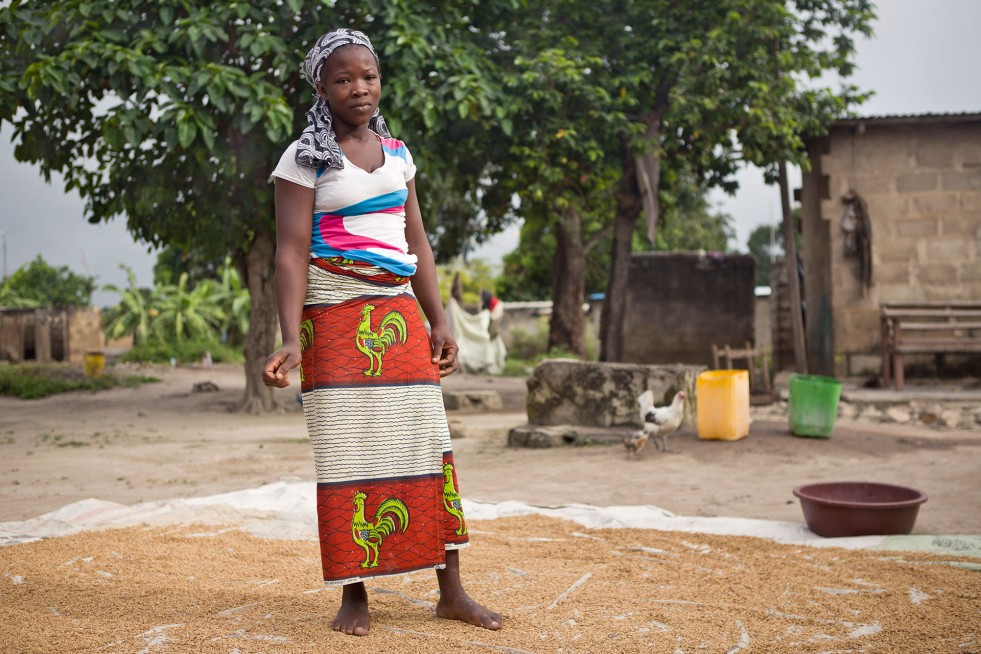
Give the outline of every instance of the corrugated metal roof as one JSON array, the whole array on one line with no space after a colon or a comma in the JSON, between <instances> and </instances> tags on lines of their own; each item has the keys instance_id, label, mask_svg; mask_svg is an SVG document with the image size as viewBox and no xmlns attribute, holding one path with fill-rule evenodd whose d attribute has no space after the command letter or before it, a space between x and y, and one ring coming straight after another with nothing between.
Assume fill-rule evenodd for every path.
<instances>
[{"instance_id":1,"label":"corrugated metal roof","mask_svg":"<svg viewBox=\"0 0 981 654\"><path fill-rule=\"evenodd\" d=\"M957 113L936 113L881 115L860 116L841 119L833 123L830 127L846 127L888 125L892 126L911 125L938 124L947 123L951 124L981 122L981 112L961 112Z\"/></svg>"}]
</instances>

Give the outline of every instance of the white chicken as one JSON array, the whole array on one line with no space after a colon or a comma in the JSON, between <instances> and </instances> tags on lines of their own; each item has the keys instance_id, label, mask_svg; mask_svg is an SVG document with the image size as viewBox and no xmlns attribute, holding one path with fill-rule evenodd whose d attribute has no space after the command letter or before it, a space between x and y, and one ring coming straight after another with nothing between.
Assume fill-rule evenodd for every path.
<instances>
[{"instance_id":1,"label":"white chicken","mask_svg":"<svg viewBox=\"0 0 981 654\"><path fill-rule=\"evenodd\" d=\"M686 396L683 390L676 393L670 405L659 407L654 407L654 395L651 390L647 390L638 397L639 414L643 424L643 429L625 438L624 443L629 457L631 453L635 455L645 446L648 439L653 436L657 450L668 452L667 437L679 428L684 415L684 405Z\"/></svg>"}]
</instances>

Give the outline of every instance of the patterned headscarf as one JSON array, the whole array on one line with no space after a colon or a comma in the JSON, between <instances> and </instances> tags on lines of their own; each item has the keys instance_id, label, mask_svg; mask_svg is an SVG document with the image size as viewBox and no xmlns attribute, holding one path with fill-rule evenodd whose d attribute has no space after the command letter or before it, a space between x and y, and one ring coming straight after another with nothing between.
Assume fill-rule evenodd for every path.
<instances>
[{"instance_id":1,"label":"patterned headscarf","mask_svg":"<svg viewBox=\"0 0 981 654\"><path fill-rule=\"evenodd\" d=\"M326 100L318 92L316 101L307 113L308 125L301 134L295 158L297 164L312 168L344 168L343 157L332 126L332 116ZM301 67L301 72L305 80L316 88L316 82L320 79L324 64L330 55L339 47L352 44L365 46L378 61L377 56L367 36L362 32L347 28L342 28L330 32L320 37L314 46L308 53ZM381 113L377 108L369 123L369 128L383 137L391 137Z\"/></svg>"}]
</instances>

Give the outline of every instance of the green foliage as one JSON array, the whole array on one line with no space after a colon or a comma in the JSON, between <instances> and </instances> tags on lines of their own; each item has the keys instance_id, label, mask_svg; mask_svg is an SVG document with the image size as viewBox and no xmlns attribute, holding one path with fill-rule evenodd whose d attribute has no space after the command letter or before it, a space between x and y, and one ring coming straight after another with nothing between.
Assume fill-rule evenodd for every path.
<instances>
[{"instance_id":1,"label":"green foliage","mask_svg":"<svg viewBox=\"0 0 981 654\"><path fill-rule=\"evenodd\" d=\"M248 329L249 303L248 292L242 287L238 273L231 265L229 258L218 271L219 279L204 279L192 287L189 282L190 274L182 271L176 283L158 283L151 289L138 288L132 271L124 266L128 277L128 286L125 290L109 284L104 288L121 294L121 302L104 313L105 331L108 338L133 337L135 345L156 341L167 344L180 344L184 339L217 340L220 336L241 335Z\"/></svg>"},{"instance_id":2,"label":"green foliage","mask_svg":"<svg viewBox=\"0 0 981 654\"><path fill-rule=\"evenodd\" d=\"M507 361L523 362L514 365L534 366L538 362L547 358L580 358L586 360L595 360L597 352L595 334L586 340L587 346L585 355L581 356L561 347L548 348L549 334L549 326L547 318L538 321L531 330L517 325L509 329L510 342L507 355Z\"/></svg>"},{"instance_id":3,"label":"green foliage","mask_svg":"<svg viewBox=\"0 0 981 654\"><path fill-rule=\"evenodd\" d=\"M5 284L0 284L0 307L18 309L34 309L43 305L37 300L21 297L16 291Z\"/></svg>"},{"instance_id":4,"label":"green foliage","mask_svg":"<svg viewBox=\"0 0 981 654\"><path fill-rule=\"evenodd\" d=\"M251 299L247 288L245 288L238 270L233 266L230 258L226 257L223 264L218 270L216 279L210 281L210 301L219 308L223 316L220 328L220 335L226 343L240 345L249 329L251 308Z\"/></svg>"},{"instance_id":5,"label":"green foliage","mask_svg":"<svg viewBox=\"0 0 981 654\"><path fill-rule=\"evenodd\" d=\"M517 359L509 357L505 359L504 367L499 376L508 377L527 377L531 375L533 371L534 365L528 361L521 359Z\"/></svg>"},{"instance_id":6,"label":"green foliage","mask_svg":"<svg viewBox=\"0 0 981 654\"><path fill-rule=\"evenodd\" d=\"M821 134L827 124L865 96L852 87L818 88L820 75L832 70L845 77L851 70L855 34L869 34L873 10L869 0L732 0L724 3L713 0L588 3L577 0L523 3L505 30L514 55L504 66L512 93L518 100L514 133L501 164L500 181L512 192L496 198L506 209L515 194L531 239L526 246L538 256L515 255L506 264L502 297L554 294L557 310L562 299L568 314L575 294L569 284L590 285L577 260L591 257L614 218L633 227L643 195L635 178L636 156L643 156L652 175L660 162L660 179L649 180L663 203L657 224L664 233L654 247L725 250L731 230L728 217L711 215L700 190L712 186L735 190L734 172L747 161L773 172L778 161L806 164L804 136ZM688 205L673 192L678 180L700 191ZM553 277L545 274L553 261L562 268ZM617 256L629 255L630 247L618 246ZM554 242L553 258L545 247L546 239ZM609 298L621 306L624 298ZM623 283L611 288L622 293Z\"/></svg>"},{"instance_id":7,"label":"green foliage","mask_svg":"<svg viewBox=\"0 0 981 654\"><path fill-rule=\"evenodd\" d=\"M692 176L665 175L671 178L671 185L661 187L662 207L655 247L645 241L643 224L638 224L634 237L634 250L684 251L689 250L726 251L729 238L733 235L732 216L713 211L707 198L707 189L696 187ZM497 282L500 297L505 300L524 301L548 299L552 293L555 247L554 228L550 226L541 227L527 221L522 228L518 247L503 257L503 271ZM605 292L610 266L609 236L603 235L586 255L585 295ZM598 220L591 228L599 230Z\"/></svg>"},{"instance_id":8,"label":"green foliage","mask_svg":"<svg viewBox=\"0 0 981 654\"><path fill-rule=\"evenodd\" d=\"M769 286L769 276L773 261L779 251L782 255L782 244L783 240L778 226L760 225L751 232L747 242L749 252L754 258L756 262L755 283L759 286ZM776 244L771 246L771 237Z\"/></svg>"},{"instance_id":9,"label":"green foliage","mask_svg":"<svg viewBox=\"0 0 981 654\"><path fill-rule=\"evenodd\" d=\"M509 101L493 73L490 52L505 50L500 35L501 13L518 5L517 0L463 3L440 0L423 4L374 0L287 0L150 2L146 0L13 0L0 7L0 121L12 125L17 160L36 162L46 177L57 171L85 199L87 219L97 223L124 214L132 236L149 244L197 250L206 258L232 256L256 298L246 351L248 374L254 376L275 341L275 313L257 309L271 304L274 225L273 188L268 176L284 150L305 125L314 92L300 76L299 64L318 37L331 28L347 26L365 30L377 47L386 81L382 107L391 130L417 153L421 204L439 256L446 260L475 234L495 231L494 216L477 220L480 197L488 186L481 146L507 130ZM270 388L247 383L248 409L272 407Z\"/></svg>"},{"instance_id":10,"label":"green foliage","mask_svg":"<svg viewBox=\"0 0 981 654\"><path fill-rule=\"evenodd\" d=\"M219 306L211 302L211 285L207 282L199 283L192 288L188 286L189 273L182 273L176 284L170 284L155 288L157 303L154 325L168 339L172 338L178 343L187 338L206 338L214 334L218 325L224 321L224 313Z\"/></svg>"},{"instance_id":11,"label":"green foliage","mask_svg":"<svg viewBox=\"0 0 981 654\"><path fill-rule=\"evenodd\" d=\"M245 256L273 230L272 186L267 183L269 170L304 122L312 94L298 75L298 63L321 31L341 24L366 30L377 45L385 77L383 108L391 129L418 154L421 205L439 260L448 260L471 241L480 241L520 216L538 232L561 236L560 267L580 260L601 243L614 215L637 210L616 196L631 193L633 155L651 153L664 161L664 170L690 170L697 184L734 189L733 172L746 161L772 172L777 161L805 164L804 141L865 96L851 85L835 90L816 86L827 71L846 77L853 69L854 35L869 34L873 11L870 0L711 0L586 3L581 0L408 3L354 0L153 3L140 0L15 0L0 9L0 120L13 125L17 159L39 163L45 176L56 170L85 198L89 221L98 222L125 213L131 233L150 244L200 249L207 258L231 254L252 280L268 278L273 255ZM273 319L267 311L253 331L268 338ZM266 342L251 341L252 365ZM586 286L578 269L569 284Z\"/></svg>"},{"instance_id":12,"label":"green foliage","mask_svg":"<svg viewBox=\"0 0 981 654\"><path fill-rule=\"evenodd\" d=\"M499 112L508 100L495 85L484 49L493 36L480 27L513 3L502 0L471 6L445 1L418 6L401 3L350 1L282 2L274 0L217 3L195 0L176 3L124 0L16 0L0 10L0 28L6 36L0 46L0 119L15 126L17 159L39 163L45 176L56 170L86 199L89 219L96 222L124 213L135 236L157 246L196 247L210 256L246 252L259 225L272 229L272 188L267 176L285 147L306 123L305 114L312 101L312 90L300 77L299 64L318 36L332 27L349 26L365 30L376 44L385 75L384 111L390 127L416 150L424 173L436 171L445 161L462 162L470 151L444 147L445 130L462 125L473 131L508 118ZM473 183L477 170L445 168L463 183Z\"/></svg>"},{"instance_id":13,"label":"green foliage","mask_svg":"<svg viewBox=\"0 0 981 654\"><path fill-rule=\"evenodd\" d=\"M0 306L7 306L15 308L34 308L44 306L66 305L89 306L95 286L94 278L76 274L66 266L56 268L48 264L40 254L34 260L15 271L0 288Z\"/></svg>"},{"instance_id":14,"label":"green foliage","mask_svg":"<svg viewBox=\"0 0 981 654\"><path fill-rule=\"evenodd\" d=\"M708 188L698 185L698 180L689 172L678 174L672 170L663 172L660 193L660 212L654 250L671 251L692 251L701 250L717 252L727 252L729 238L734 236L733 219L730 215L713 211L708 198ZM635 237L635 250L645 250L650 248L643 233L643 228L639 224Z\"/></svg>"},{"instance_id":15,"label":"green foliage","mask_svg":"<svg viewBox=\"0 0 981 654\"><path fill-rule=\"evenodd\" d=\"M459 260L453 263L436 266L441 297L445 304L451 294L454 281L458 275L462 288L462 294L463 304L467 306L480 306L481 301L480 296L481 291L486 290L496 294L496 268L485 260L477 258L464 262Z\"/></svg>"},{"instance_id":16,"label":"green foliage","mask_svg":"<svg viewBox=\"0 0 981 654\"><path fill-rule=\"evenodd\" d=\"M153 340L136 345L121 358L125 361L153 363L168 363L172 357L178 362L187 364L200 363L208 352L214 363L243 363L243 355L241 349L229 346L221 343L215 339L185 339L179 342L168 342L160 340Z\"/></svg>"},{"instance_id":17,"label":"green foliage","mask_svg":"<svg viewBox=\"0 0 981 654\"><path fill-rule=\"evenodd\" d=\"M756 285L769 286L770 282L769 277L773 260L783 258L785 239L782 224L773 225L771 234L771 226L763 225L759 226L752 231L747 242L748 251L756 259ZM796 245L799 252L802 245L799 229L801 218L801 212L799 207L795 207L792 212L796 228ZM771 247L771 236L773 244Z\"/></svg>"},{"instance_id":18,"label":"green foliage","mask_svg":"<svg viewBox=\"0 0 981 654\"><path fill-rule=\"evenodd\" d=\"M523 360L530 360L547 352L548 336L548 321L538 321L534 329L530 330L520 327L513 327L509 330L511 343L508 349L508 358Z\"/></svg>"},{"instance_id":19,"label":"green foliage","mask_svg":"<svg viewBox=\"0 0 981 654\"><path fill-rule=\"evenodd\" d=\"M201 281L215 279L221 276L220 271L227 261L227 256L208 257L202 254L198 248L182 249L172 246L167 246L158 253L156 263L153 268L153 279L155 284L176 284L182 273L188 273L190 284L195 285Z\"/></svg>"},{"instance_id":20,"label":"green foliage","mask_svg":"<svg viewBox=\"0 0 981 654\"><path fill-rule=\"evenodd\" d=\"M116 339L126 336L132 337L135 345L144 342L150 337L154 298L151 291L147 289L142 289L137 286L135 275L131 268L124 265L119 265L127 273L128 285L124 290L112 284L103 286L104 290L118 293L122 296L120 303L104 312L103 315L104 331L108 339Z\"/></svg>"},{"instance_id":21,"label":"green foliage","mask_svg":"<svg viewBox=\"0 0 981 654\"><path fill-rule=\"evenodd\" d=\"M109 372L93 378L85 377L79 367L66 364L0 364L0 395L12 396L21 399L35 399L69 391L82 390L98 391L120 386L127 387L134 387L144 383L159 382L158 378L140 375L119 375Z\"/></svg>"}]
</instances>

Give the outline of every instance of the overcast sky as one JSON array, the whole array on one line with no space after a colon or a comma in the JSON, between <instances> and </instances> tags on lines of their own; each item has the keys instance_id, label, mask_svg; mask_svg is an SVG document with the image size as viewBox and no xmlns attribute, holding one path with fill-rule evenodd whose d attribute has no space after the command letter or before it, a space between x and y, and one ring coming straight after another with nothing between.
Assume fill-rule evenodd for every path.
<instances>
[{"instance_id":1,"label":"overcast sky","mask_svg":"<svg viewBox=\"0 0 981 654\"><path fill-rule=\"evenodd\" d=\"M863 115L964 112L981 112L981 38L977 38L981 20L981 0L880 0L874 38L858 42L857 71L850 81L876 94L858 110ZM0 130L0 239L6 239L5 271L8 275L40 254L52 265L67 265L74 271L95 276L97 283L125 285L126 279L118 265L125 264L133 268L141 285L151 285L155 254L131 239L121 218L107 224L91 225L84 218L83 203L76 193L66 193L61 178L54 178L46 185L35 167L14 160L10 127ZM744 250L749 233L757 226L779 218L779 197L776 188L764 185L759 170L751 169L739 174L740 190L734 197L714 193L712 199L722 211L734 216L737 235L733 246ZM517 244L517 228L512 228L471 255L495 260ZM97 292L95 304L115 304L116 294Z\"/></svg>"}]
</instances>

